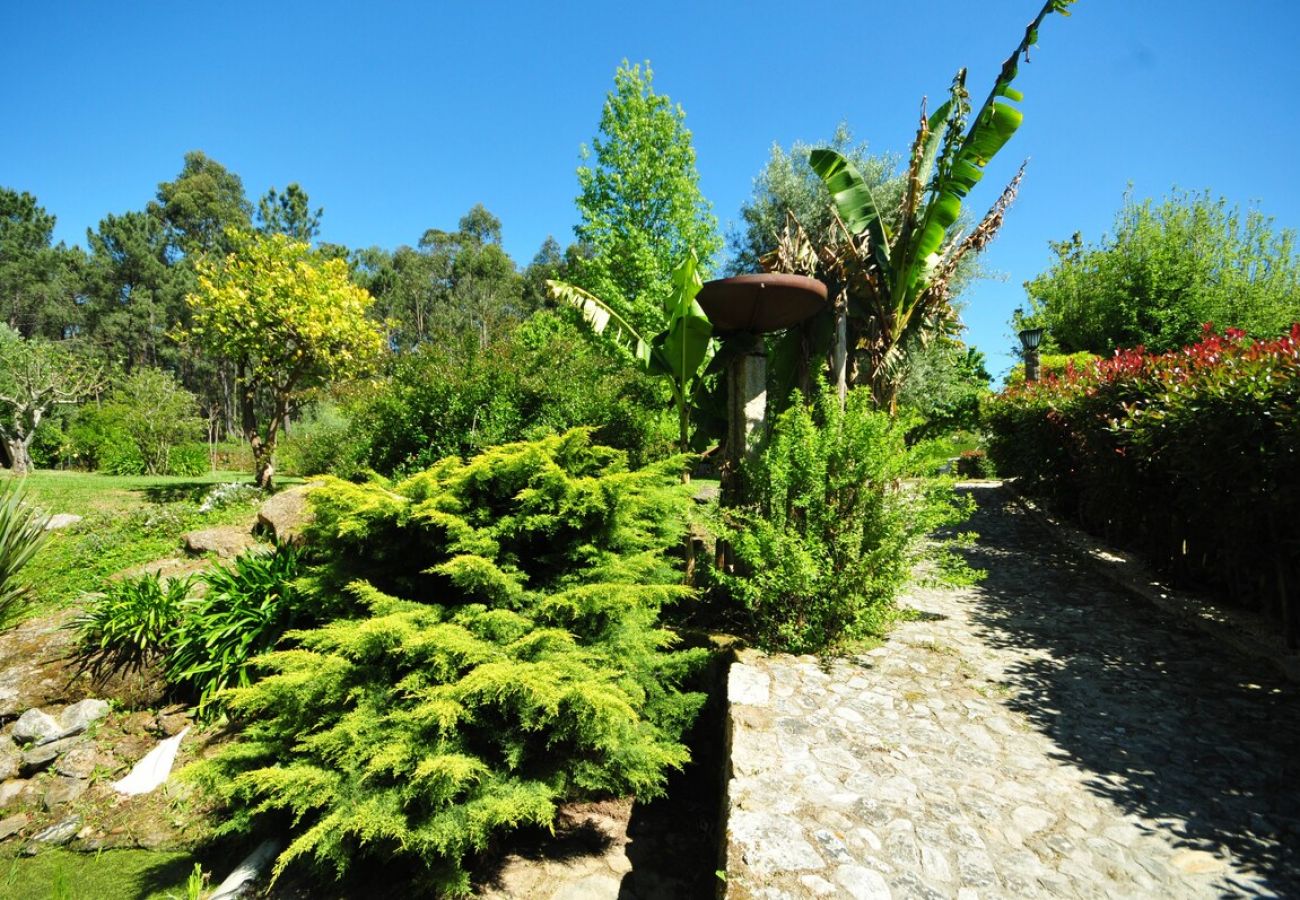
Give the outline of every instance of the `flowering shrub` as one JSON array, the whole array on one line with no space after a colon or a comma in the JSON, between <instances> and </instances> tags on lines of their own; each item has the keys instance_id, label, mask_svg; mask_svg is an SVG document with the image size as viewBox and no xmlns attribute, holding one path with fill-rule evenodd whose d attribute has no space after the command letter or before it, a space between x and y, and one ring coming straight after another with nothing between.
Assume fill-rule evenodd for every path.
<instances>
[{"instance_id":1,"label":"flowering shrub","mask_svg":"<svg viewBox=\"0 0 1300 900\"><path fill-rule=\"evenodd\" d=\"M1283 617L1289 644L1297 642L1297 611L1288 610L1287 598L1300 584L1300 519L1294 514L1300 495L1297 470L1300 425L1300 323L1276 340L1251 340L1234 328L1218 334L1207 324L1201 342L1157 356L1137 347L1036 382L1013 386L986 402L984 416L991 433L989 452L1000 473L1019 476L1024 489L1045 497L1086 526L1133 548L1177 580L1215 586L1237 600Z\"/></svg>"}]
</instances>

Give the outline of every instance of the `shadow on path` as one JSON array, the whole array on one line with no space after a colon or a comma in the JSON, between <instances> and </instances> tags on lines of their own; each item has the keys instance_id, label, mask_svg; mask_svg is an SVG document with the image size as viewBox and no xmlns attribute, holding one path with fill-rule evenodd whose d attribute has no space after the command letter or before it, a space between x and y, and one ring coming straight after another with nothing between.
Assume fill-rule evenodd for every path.
<instances>
[{"instance_id":1,"label":"shadow on path","mask_svg":"<svg viewBox=\"0 0 1300 900\"><path fill-rule=\"evenodd\" d=\"M1260 660L1244 657L1144 602L1116 589L1060 546L1002 490L975 490L980 507L971 526L982 536L968 554L970 563L989 572L972 607L971 620L989 647L1036 649L1042 658L1013 662L1006 671L1008 706L1024 715L1059 746L1059 758L1090 772L1089 789L1126 811L1144 818L1185 847L1233 855L1239 867L1254 871L1282 896L1300 895L1300 692Z\"/></svg>"}]
</instances>

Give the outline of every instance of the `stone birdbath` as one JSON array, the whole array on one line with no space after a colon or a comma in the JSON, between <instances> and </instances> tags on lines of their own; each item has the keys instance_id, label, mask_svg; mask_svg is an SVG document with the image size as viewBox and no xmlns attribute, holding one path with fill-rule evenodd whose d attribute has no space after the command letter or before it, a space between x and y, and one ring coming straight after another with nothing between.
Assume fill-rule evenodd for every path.
<instances>
[{"instance_id":1,"label":"stone birdbath","mask_svg":"<svg viewBox=\"0 0 1300 900\"><path fill-rule=\"evenodd\" d=\"M738 472L740 463L754 452L766 424L766 354L762 335L787 329L807 320L825 307L828 293L826 285L813 278L789 274L751 274L710 281L703 285L696 299L718 335L747 344L728 365L726 458L723 470L723 502L734 496L734 486L728 476Z\"/></svg>"}]
</instances>

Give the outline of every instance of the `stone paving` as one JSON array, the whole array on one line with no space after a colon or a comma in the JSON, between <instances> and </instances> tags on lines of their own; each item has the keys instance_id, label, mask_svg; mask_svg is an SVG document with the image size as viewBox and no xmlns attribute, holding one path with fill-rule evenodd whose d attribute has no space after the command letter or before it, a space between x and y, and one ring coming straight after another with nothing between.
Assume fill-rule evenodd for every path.
<instances>
[{"instance_id":1,"label":"stone paving","mask_svg":"<svg viewBox=\"0 0 1300 900\"><path fill-rule=\"evenodd\" d=\"M1300 896L1300 693L1261 662L1230 651L1145 603L1104 584L995 486L973 489L981 508L972 527L982 535L970 561L990 575L973 589L915 589L906 600L917 617L898 626L885 645L856 658L831 662L746 652L730 672L733 780L729 784L727 890L730 898L876 897L1183 897Z\"/></svg>"}]
</instances>

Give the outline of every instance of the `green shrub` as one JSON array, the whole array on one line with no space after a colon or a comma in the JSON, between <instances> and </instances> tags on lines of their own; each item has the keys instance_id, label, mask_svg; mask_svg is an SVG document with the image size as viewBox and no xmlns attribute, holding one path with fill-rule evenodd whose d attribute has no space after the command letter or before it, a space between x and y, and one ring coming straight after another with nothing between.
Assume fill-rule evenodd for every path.
<instances>
[{"instance_id":1,"label":"green shrub","mask_svg":"<svg viewBox=\"0 0 1300 900\"><path fill-rule=\"evenodd\" d=\"M594 428L597 442L625 450L636 466L672 454L677 426L662 384L627 363L614 348L597 344L589 335L555 314L541 313L484 348L476 341L462 346L428 345L399 359L388 382L355 406L354 419L359 439L364 440L366 465L382 473L417 471L447 456L467 457L495 445L585 426Z\"/></svg>"},{"instance_id":2,"label":"green shrub","mask_svg":"<svg viewBox=\"0 0 1300 900\"><path fill-rule=\"evenodd\" d=\"M768 648L815 653L879 633L889 619L893 600L922 554L923 540L933 530L967 518L972 503L956 498L948 481L926 478L905 479L931 469L935 460L925 444L909 448L905 441L906 424L874 409L868 390L853 390L842 411L834 392L824 389L811 409L796 399L776 420L766 447L744 474L752 495L746 508L721 513L720 532L735 551L736 571L717 575L723 585L749 612L758 642Z\"/></svg>"},{"instance_id":3,"label":"green shrub","mask_svg":"<svg viewBox=\"0 0 1300 900\"><path fill-rule=\"evenodd\" d=\"M207 588L201 596L185 601L175 628L169 636L165 668L165 679L197 704L200 717L210 717L222 709L215 696L227 687L249 684L249 659L274 647L285 632L294 625L300 611L294 581L300 573L301 552L290 546L279 546L273 553L252 551L236 558L230 566L219 566L201 576Z\"/></svg>"},{"instance_id":4,"label":"green shrub","mask_svg":"<svg viewBox=\"0 0 1300 900\"><path fill-rule=\"evenodd\" d=\"M208 445L201 443L188 443L170 448L168 452L165 474L176 476L196 477L210 471L211 461Z\"/></svg>"},{"instance_id":5,"label":"green shrub","mask_svg":"<svg viewBox=\"0 0 1300 900\"><path fill-rule=\"evenodd\" d=\"M301 476L329 474L348 479L360 469L364 443L358 439L351 418L335 403L327 402L318 405L309 413L296 422L280 441L277 450L279 461L285 474Z\"/></svg>"},{"instance_id":6,"label":"green shrub","mask_svg":"<svg viewBox=\"0 0 1300 900\"><path fill-rule=\"evenodd\" d=\"M10 479L0 480L0 625L7 624L17 613L19 607L30 591L29 585L19 579L20 572L30 561L46 537L44 528L47 518L25 500L25 493L21 481Z\"/></svg>"},{"instance_id":7,"label":"green shrub","mask_svg":"<svg viewBox=\"0 0 1300 900\"><path fill-rule=\"evenodd\" d=\"M170 638L180 622L184 602L189 596L193 579L162 579L156 574L147 574L110 584L101 594L88 596L84 611L73 621L78 637L78 658L85 667L97 671L111 671L136 668L161 660L170 648Z\"/></svg>"},{"instance_id":8,"label":"green shrub","mask_svg":"<svg viewBox=\"0 0 1300 900\"><path fill-rule=\"evenodd\" d=\"M114 430L125 436L143 465L144 474L190 474L175 471L170 468L174 451L187 441L193 441L202 434L202 422L197 416L197 399L169 373L160 369L144 367L136 369L120 381L109 395L105 411L114 423Z\"/></svg>"},{"instance_id":9,"label":"green shrub","mask_svg":"<svg viewBox=\"0 0 1300 900\"><path fill-rule=\"evenodd\" d=\"M682 458L631 471L622 452L592 445L588 430L494 448L464 463L452 457L400 483L327 481L310 496L315 514L309 543L323 564L302 582L312 609L347 611L351 617L287 635L293 645L257 659L266 676L223 695L243 730L240 738L189 773L230 805L224 831L287 833L292 841L277 862L276 873L296 859L340 872L364 856L388 865L410 861L440 892L468 893L467 856L501 833L526 824L550 826L560 800L625 792L652 798L663 791L666 770L687 761L680 739L704 698L681 690L682 681L703 661L703 651L669 652L674 637L655 624L662 605L687 595L670 552L680 544L689 497L679 481Z\"/></svg>"}]
</instances>

